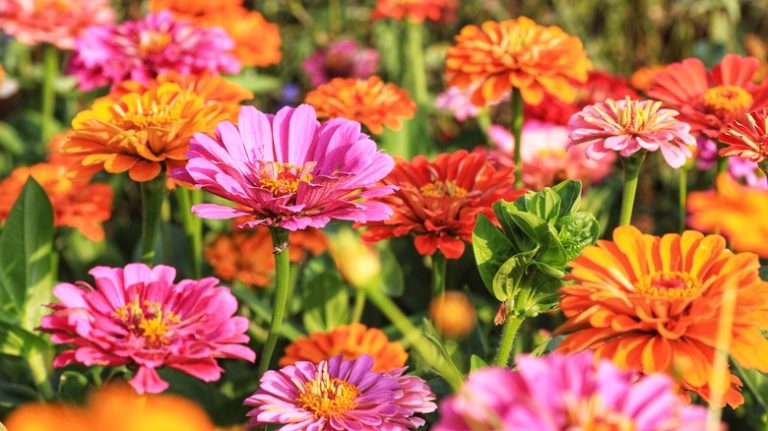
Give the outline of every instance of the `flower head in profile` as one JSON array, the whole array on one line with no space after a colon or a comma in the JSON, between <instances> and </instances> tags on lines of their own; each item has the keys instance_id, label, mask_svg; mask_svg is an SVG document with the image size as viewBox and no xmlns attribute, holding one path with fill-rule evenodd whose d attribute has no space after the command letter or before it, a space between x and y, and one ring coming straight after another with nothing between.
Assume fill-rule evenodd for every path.
<instances>
[{"instance_id":1,"label":"flower head in profile","mask_svg":"<svg viewBox=\"0 0 768 431\"><path fill-rule=\"evenodd\" d=\"M186 75L205 73L237 73L240 69L240 63L232 54L234 43L221 28L199 28L187 22L177 21L168 11L149 15L139 21L127 21L117 25L107 25L88 27L76 41L74 54L70 67L70 73L76 77L82 90L89 90L108 85L115 86L127 80L135 80L143 83L155 78L162 73L173 71Z\"/></svg>"},{"instance_id":2,"label":"flower head in profile","mask_svg":"<svg viewBox=\"0 0 768 431\"><path fill-rule=\"evenodd\" d=\"M0 4L0 30L26 45L36 45L44 43L48 43L67 51L75 46L75 39L85 28L96 25L104 25L113 23L116 15L111 8L108 0L3 0Z\"/></svg>"},{"instance_id":3,"label":"flower head in profile","mask_svg":"<svg viewBox=\"0 0 768 431\"><path fill-rule=\"evenodd\" d=\"M648 96L661 101L667 106L680 112L680 119L691 125L692 133L702 133L708 137L715 139L724 131L728 123L746 113L768 106L768 82L759 85L752 82L753 76L757 73L760 64L757 59L728 53L709 73L701 60L692 58L668 65L663 72L655 75L654 83L648 91Z\"/></svg>"},{"instance_id":4,"label":"flower head in profile","mask_svg":"<svg viewBox=\"0 0 768 431\"><path fill-rule=\"evenodd\" d=\"M362 47L353 39L342 39L333 42L326 47L318 49L302 63L302 68L308 77L312 86L318 86L328 82L334 78L350 78L365 79L373 75L378 68L379 60L379 53L375 49Z\"/></svg>"},{"instance_id":5,"label":"flower head in profile","mask_svg":"<svg viewBox=\"0 0 768 431\"><path fill-rule=\"evenodd\" d=\"M691 148L695 148L696 140L690 132L690 125L675 118L679 113L671 109L663 109L661 102L646 100L632 100L628 99L617 101L610 99L603 102L588 106L571 118L568 125L570 139L569 148L578 145L587 145L586 153L589 158L599 159L611 152L617 152L624 158L643 150L652 152L660 150L666 162L674 168L681 167L692 155Z\"/></svg>"},{"instance_id":6,"label":"flower head in profile","mask_svg":"<svg viewBox=\"0 0 768 431\"><path fill-rule=\"evenodd\" d=\"M384 204L365 200L393 193L394 186L376 184L392 170L394 163L391 157L377 150L376 144L362 132L359 123L339 118L319 124L313 107L302 105L297 108L285 107L273 115L267 115L249 106L242 107L237 124L227 121L218 124L214 138L198 132L190 143L189 161L185 167L173 172L175 178L233 202L236 207L214 204L196 204L192 210L202 218L226 219L246 217L241 226L254 227L258 225L277 226L289 230L299 230L309 227L322 228L333 219L364 222L387 219L393 211Z\"/></svg>"},{"instance_id":7,"label":"flower head in profile","mask_svg":"<svg viewBox=\"0 0 768 431\"><path fill-rule=\"evenodd\" d=\"M372 19L376 20L378 19L389 18L401 20L408 20L419 23L423 22L427 20L435 22L447 22L452 21L459 4L458 0L377 0L375 8L372 14Z\"/></svg>"},{"instance_id":8,"label":"flower head in profile","mask_svg":"<svg viewBox=\"0 0 768 431\"><path fill-rule=\"evenodd\" d=\"M159 376L157 369L161 367L173 368L207 382L218 381L223 371L217 363L217 359L230 358L255 361L255 353L246 346L248 321L244 318L234 316L238 306L236 299L227 288L219 286L216 278L174 281L176 274L175 268L161 265L151 268L143 264L129 264L123 268L95 267L89 273L95 278L95 287L83 282L76 284L63 283L55 286L54 295L61 301L50 305L53 312L42 320L40 329L51 334L52 343L71 346L53 361L56 368L75 363L87 366L112 366L133 365L138 369L129 384L139 393L158 393L166 390L170 385Z\"/></svg>"},{"instance_id":9,"label":"flower head in profile","mask_svg":"<svg viewBox=\"0 0 768 431\"><path fill-rule=\"evenodd\" d=\"M560 308L568 319L556 332L567 335L559 347L560 351L571 352L594 348L597 358L611 360L621 368L641 370L646 373L665 372L680 376L682 388L708 398L716 345L715 336L723 308L723 292L730 285L737 293L729 353L736 363L745 368L755 368L764 373L768 368L768 341L761 332L768 329L768 284L759 278L759 259L751 253L735 254L725 248L725 239L718 235L704 235L695 231L686 231L681 234L669 234L659 237L643 234L633 226L622 226L613 231L613 241L603 240L584 249L583 254L571 262L572 271L569 277L574 283L561 288ZM738 378L731 375L724 398L729 405L738 406L743 402Z\"/></svg>"},{"instance_id":10,"label":"flower head in profile","mask_svg":"<svg viewBox=\"0 0 768 431\"><path fill-rule=\"evenodd\" d=\"M526 103L532 105L541 104L546 92L567 102L573 101L577 94L572 81L585 82L592 66L579 39L564 32L557 26L541 26L525 16L500 22L487 21L480 27L473 25L465 26L456 38L456 44L448 50L445 71L450 86L456 86L461 89L474 88L472 100L475 105L482 106L502 98L514 88L518 89Z\"/></svg>"},{"instance_id":11,"label":"flower head in profile","mask_svg":"<svg viewBox=\"0 0 768 431\"><path fill-rule=\"evenodd\" d=\"M471 373L459 393L443 400L440 405L441 418L433 430L442 431L539 430L544 431L571 430L693 431L704 429L706 417L706 408L686 405L676 392L673 380L664 374L655 374L641 378L634 372L620 370L608 361L596 362L590 352L573 355L550 354L542 358L524 355L518 357L516 371L505 368L482 368Z\"/></svg>"},{"instance_id":12,"label":"flower head in profile","mask_svg":"<svg viewBox=\"0 0 768 431\"><path fill-rule=\"evenodd\" d=\"M415 429L425 424L425 420L415 415L432 412L436 409L434 394L423 380L417 377L404 375L404 368L383 372L373 371L374 360L370 356L362 355L356 359L346 360L340 355L318 364L302 361L285 367L278 371L267 371L261 378L260 389L245 401L245 405L253 408L248 414L252 427L273 424L283 425L281 429L306 430L313 429L331 431L372 431L381 429L396 431Z\"/></svg>"},{"instance_id":13,"label":"flower head in profile","mask_svg":"<svg viewBox=\"0 0 768 431\"><path fill-rule=\"evenodd\" d=\"M373 76L367 79L341 78L336 78L318 87L307 94L305 102L317 109L317 115L322 118L336 118L341 117L359 122L366 126L371 133L378 134L382 133L385 127L395 130L399 130L403 121L412 118L416 110L416 105L409 97L406 91L393 84L383 82L379 77Z\"/></svg>"},{"instance_id":14,"label":"flower head in profile","mask_svg":"<svg viewBox=\"0 0 768 431\"><path fill-rule=\"evenodd\" d=\"M363 239L370 242L413 234L415 247L421 255L432 255L439 250L449 259L458 259L465 251L465 242L471 242L471 237L477 215L482 214L495 221L491 205L499 199L513 200L524 192L512 188L514 173L513 169L501 167L497 169L488 159L486 155L461 150L454 153L443 153L430 162L425 156L417 156L410 162L400 159L391 174L384 179L383 183L397 188L396 193L377 199L381 203L394 209L394 215L387 219L367 223Z\"/></svg>"},{"instance_id":15,"label":"flower head in profile","mask_svg":"<svg viewBox=\"0 0 768 431\"><path fill-rule=\"evenodd\" d=\"M753 162L760 163L768 159L768 108L764 108L747 114L734 120L726 126L726 130L719 136L719 140L725 147L719 150L719 154L724 157L737 156L749 160Z\"/></svg>"},{"instance_id":16,"label":"flower head in profile","mask_svg":"<svg viewBox=\"0 0 768 431\"><path fill-rule=\"evenodd\" d=\"M408 356L400 342L390 341L381 329L375 328L369 328L359 322L349 325L343 325L328 332L314 332L291 343L285 349L285 354L279 361L280 366L293 365L300 361L308 361L314 364L329 360L335 356L341 355L346 359L356 359L363 355L369 355L373 360L373 371L378 372L391 371L404 367Z\"/></svg>"}]
</instances>

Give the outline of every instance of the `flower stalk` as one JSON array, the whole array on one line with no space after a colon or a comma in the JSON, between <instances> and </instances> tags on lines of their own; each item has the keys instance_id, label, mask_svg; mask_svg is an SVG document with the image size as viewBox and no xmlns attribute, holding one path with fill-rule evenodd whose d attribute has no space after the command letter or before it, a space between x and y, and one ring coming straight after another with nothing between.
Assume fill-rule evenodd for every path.
<instances>
[{"instance_id":1,"label":"flower stalk","mask_svg":"<svg viewBox=\"0 0 768 431\"><path fill-rule=\"evenodd\" d=\"M432 257L432 298L437 298L442 296L445 292L445 282L447 267L447 259L440 251L436 251Z\"/></svg>"},{"instance_id":2,"label":"flower stalk","mask_svg":"<svg viewBox=\"0 0 768 431\"><path fill-rule=\"evenodd\" d=\"M272 237L276 264L275 275L275 293L273 312L266 343L259 362L258 371L259 376L263 375L268 369L281 331L287 308L288 300L291 296L292 286L290 278L291 272L291 268L289 256L289 231L278 227L271 227L270 230Z\"/></svg>"},{"instance_id":3,"label":"flower stalk","mask_svg":"<svg viewBox=\"0 0 768 431\"><path fill-rule=\"evenodd\" d=\"M681 233L686 229L686 219L687 213L686 209L687 195L688 192L687 185L689 166L686 164L680 169L679 174L678 206L678 228Z\"/></svg>"},{"instance_id":4,"label":"flower stalk","mask_svg":"<svg viewBox=\"0 0 768 431\"><path fill-rule=\"evenodd\" d=\"M515 174L515 188L519 189L523 187L522 175L523 171L523 166L521 158L522 138L522 128L524 119L523 110L523 102L521 92L513 86L511 96L511 106L512 118L510 126L510 131L514 138L514 152Z\"/></svg>"},{"instance_id":5,"label":"flower stalk","mask_svg":"<svg viewBox=\"0 0 768 431\"><path fill-rule=\"evenodd\" d=\"M410 82L413 95L415 102L421 107L427 104L429 96L427 86L426 66L425 65L423 44L424 34L424 24L410 20L406 20L406 49L409 66Z\"/></svg>"},{"instance_id":6,"label":"flower stalk","mask_svg":"<svg viewBox=\"0 0 768 431\"><path fill-rule=\"evenodd\" d=\"M152 264L155 254L157 233L161 218L163 203L167 194L166 179L163 175L160 175L150 181L142 182L140 185L142 201L142 230L140 240L140 261L146 264Z\"/></svg>"},{"instance_id":7,"label":"flower stalk","mask_svg":"<svg viewBox=\"0 0 768 431\"><path fill-rule=\"evenodd\" d=\"M41 130L42 144L44 149L46 143L52 138L54 130L55 120L55 81L58 74L59 60L58 51L56 47L52 45L47 45L44 47L42 93L41 106Z\"/></svg>"},{"instance_id":8,"label":"flower stalk","mask_svg":"<svg viewBox=\"0 0 768 431\"><path fill-rule=\"evenodd\" d=\"M176 191L176 196L182 219L182 225L190 247L190 251L192 268L192 274L193 278L200 278L202 275L202 220L194 216L191 210L193 205L201 203L201 192L198 190L191 190L180 186Z\"/></svg>"},{"instance_id":9,"label":"flower stalk","mask_svg":"<svg viewBox=\"0 0 768 431\"><path fill-rule=\"evenodd\" d=\"M495 365L502 367L508 366L517 333L525 318L524 316L520 316L510 313L506 317L504 323L501 341L494 361ZM512 305L508 303L508 309L512 310Z\"/></svg>"},{"instance_id":10,"label":"flower stalk","mask_svg":"<svg viewBox=\"0 0 768 431\"><path fill-rule=\"evenodd\" d=\"M646 151L641 151L631 156L622 159L624 170L624 183L621 208L620 220L619 225L625 225L631 224L631 221L638 183L640 170L646 155Z\"/></svg>"}]
</instances>

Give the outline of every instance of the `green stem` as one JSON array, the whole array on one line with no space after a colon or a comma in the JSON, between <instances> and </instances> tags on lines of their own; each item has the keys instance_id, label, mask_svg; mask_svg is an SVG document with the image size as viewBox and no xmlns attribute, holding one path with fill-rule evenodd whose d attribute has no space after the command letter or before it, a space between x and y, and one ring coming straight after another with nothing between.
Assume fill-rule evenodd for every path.
<instances>
[{"instance_id":1,"label":"green stem","mask_svg":"<svg viewBox=\"0 0 768 431\"><path fill-rule=\"evenodd\" d=\"M55 120L55 81L58 73L59 61L57 48L51 45L44 46L43 71L41 110L41 133L43 149L53 135Z\"/></svg>"},{"instance_id":2,"label":"green stem","mask_svg":"<svg viewBox=\"0 0 768 431\"><path fill-rule=\"evenodd\" d=\"M342 32L344 15L343 14L343 8L340 0L329 0L328 5L328 10L329 32L333 35L339 34Z\"/></svg>"},{"instance_id":3,"label":"green stem","mask_svg":"<svg viewBox=\"0 0 768 431\"><path fill-rule=\"evenodd\" d=\"M364 310L366 302L366 292L362 289L356 289L356 295L355 302L353 310L351 317L351 323L360 323Z\"/></svg>"},{"instance_id":4,"label":"green stem","mask_svg":"<svg viewBox=\"0 0 768 431\"><path fill-rule=\"evenodd\" d=\"M167 190L165 177L160 175L152 180L140 183L141 194L142 198L142 230L140 240L140 261L146 264L151 264L155 256L155 243L157 236L157 232L160 222L163 204Z\"/></svg>"},{"instance_id":5,"label":"green stem","mask_svg":"<svg viewBox=\"0 0 768 431\"><path fill-rule=\"evenodd\" d=\"M761 393L756 382L754 381L752 376L748 374L746 370L735 361L732 361L732 365L735 369L740 377L744 384L754 396L755 400L762 408L764 412L768 412L768 404Z\"/></svg>"},{"instance_id":6,"label":"green stem","mask_svg":"<svg viewBox=\"0 0 768 431\"><path fill-rule=\"evenodd\" d=\"M258 376L263 375L269 368L270 364L281 330L283 321L286 313L288 301L291 295L290 267L291 268L289 256L289 231L278 227L271 227L270 231L272 235L276 263L275 278L275 293L273 313L266 342L260 360L258 368Z\"/></svg>"},{"instance_id":7,"label":"green stem","mask_svg":"<svg viewBox=\"0 0 768 431\"><path fill-rule=\"evenodd\" d=\"M201 192L198 190L192 190L182 187L178 187L175 193L182 219L182 223L186 238L187 238L191 257L192 269L192 276L196 279L202 277L202 222L200 218L194 216L190 208L201 201Z\"/></svg>"},{"instance_id":8,"label":"green stem","mask_svg":"<svg viewBox=\"0 0 768 431\"><path fill-rule=\"evenodd\" d=\"M42 400L53 400L54 396L54 392L50 382L49 375L50 375L48 366L51 362L45 353L39 349L33 347L25 356L33 377L34 381Z\"/></svg>"},{"instance_id":9,"label":"green stem","mask_svg":"<svg viewBox=\"0 0 768 431\"><path fill-rule=\"evenodd\" d=\"M622 199L620 221L620 225L627 225L631 223L634 204L637 188L640 169L645 158L645 150L627 158L621 158L624 165L624 185Z\"/></svg>"},{"instance_id":10,"label":"green stem","mask_svg":"<svg viewBox=\"0 0 768 431\"><path fill-rule=\"evenodd\" d=\"M522 129L524 117L523 114L523 103L521 93L520 91L513 87L511 97L511 106L512 120L510 126L510 130L514 138L514 152L515 174L515 188L519 189L523 187L522 175L523 173L523 166L521 158L522 138Z\"/></svg>"},{"instance_id":11,"label":"green stem","mask_svg":"<svg viewBox=\"0 0 768 431\"><path fill-rule=\"evenodd\" d=\"M442 296L445 291L445 282L447 266L447 261L445 256L438 250L432 257L432 299L437 298Z\"/></svg>"},{"instance_id":12,"label":"green stem","mask_svg":"<svg viewBox=\"0 0 768 431\"><path fill-rule=\"evenodd\" d=\"M511 313L510 312L505 320L501 339L495 360L495 365L502 367L506 367L508 365L515 339L518 331L525 318L524 316L517 316ZM510 305L509 309L511 310L512 306Z\"/></svg>"},{"instance_id":13,"label":"green stem","mask_svg":"<svg viewBox=\"0 0 768 431\"><path fill-rule=\"evenodd\" d=\"M682 232L685 230L686 224L686 217L687 213L686 209L687 195L687 189L688 167L683 165L679 172L679 184L678 201L679 205L678 209L678 213L679 231Z\"/></svg>"},{"instance_id":14,"label":"green stem","mask_svg":"<svg viewBox=\"0 0 768 431\"><path fill-rule=\"evenodd\" d=\"M409 67L411 90L415 101L419 107L425 106L428 102L428 97L426 69L424 58L424 24L408 20L406 22L406 45Z\"/></svg>"},{"instance_id":15,"label":"green stem","mask_svg":"<svg viewBox=\"0 0 768 431\"><path fill-rule=\"evenodd\" d=\"M493 148L494 146L489 134L489 130L492 124L492 121L488 107L484 107L480 109L476 118L476 121L484 135L486 139L488 146Z\"/></svg>"}]
</instances>

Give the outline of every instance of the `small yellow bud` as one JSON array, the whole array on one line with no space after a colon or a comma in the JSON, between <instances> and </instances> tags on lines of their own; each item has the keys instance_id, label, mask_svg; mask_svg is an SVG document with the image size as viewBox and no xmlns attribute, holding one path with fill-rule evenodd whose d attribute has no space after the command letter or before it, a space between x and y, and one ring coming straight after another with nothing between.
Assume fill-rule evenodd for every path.
<instances>
[{"instance_id":1,"label":"small yellow bud","mask_svg":"<svg viewBox=\"0 0 768 431\"><path fill-rule=\"evenodd\" d=\"M476 316L474 307L465 294L457 291L450 291L439 297L433 299L429 310L431 319L439 332L445 336L451 338L462 338L471 332L476 323Z\"/></svg>"},{"instance_id":2,"label":"small yellow bud","mask_svg":"<svg viewBox=\"0 0 768 431\"><path fill-rule=\"evenodd\" d=\"M350 229L343 229L331 238L330 245L330 251L342 276L353 286L359 288L363 288L368 286L380 275L381 269L381 263L378 251L373 247L366 245L362 241L354 231Z\"/></svg>"}]
</instances>

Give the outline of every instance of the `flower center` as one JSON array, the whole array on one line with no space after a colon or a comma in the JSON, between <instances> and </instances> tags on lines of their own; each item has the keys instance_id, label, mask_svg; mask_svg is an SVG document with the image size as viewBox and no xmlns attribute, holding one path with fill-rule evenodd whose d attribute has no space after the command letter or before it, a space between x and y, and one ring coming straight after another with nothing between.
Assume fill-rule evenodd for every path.
<instances>
[{"instance_id":1,"label":"flower center","mask_svg":"<svg viewBox=\"0 0 768 431\"><path fill-rule=\"evenodd\" d=\"M174 326L181 322L180 317L175 313L168 311L163 311L161 303L145 300L142 305L137 297L134 297L133 301L125 305L117 308L112 315L121 321L129 332L137 336L144 337L150 347L158 347L169 343L169 339L168 334Z\"/></svg>"},{"instance_id":2,"label":"flower center","mask_svg":"<svg viewBox=\"0 0 768 431\"><path fill-rule=\"evenodd\" d=\"M139 39L139 44L138 48L141 55L146 56L161 52L165 47L169 45L172 40L171 34L165 32L149 31L140 32Z\"/></svg>"},{"instance_id":3,"label":"flower center","mask_svg":"<svg viewBox=\"0 0 768 431\"><path fill-rule=\"evenodd\" d=\"M704 103L715 115L720 116L736 115L747 111L752 104L753 100L752 96L744 89L738 86L726 85L711 88L704 93Z\"/></svg>"},{"instance_id":4,"label":"flower center","mask_svg":"<svg viewBox=\"0 0 768 431\"><path fill-rule=\"evenodd\" d=\"M535 155L540 158L551 158L564 159L568 157L568 154L566 150L562 148L546 148L539 150Z\"/></svg>"},{"instance_id":5,"label":"flower center","mask_svg":"<svg viewBox=\"0 0 768 431\"><path fill-rule=\"evenodd\" d=\"M644 295L674 299L697 297L701 290L701 286L700 282L687 273L675 271L668 272L664 271L654 273L643 276L637 283L635 287L637 292Z\"/></svg>"},{"instance_id":6,"label":"flower center","mask_svg":"<svg viewBox=\"0 0 768 431\"><path fill-rule=\"evenodd\" d=\"M336 378L330 378L327 368L327 363L322 363L314 380L308 381L298 397L297 402L299 406L308 411L313 413L316 419L323 417L325 418L343 415L354 408L360 391L356 386L346 381Z\"/></svg>"},{"instance_id":7,"label":"flower center","mask_svg":"<svg viewBox=\"0 0 768 431\"><path fill-rule=\"evenodd\" d=\"M347 53L334 52L336 53L327 53L325 67L329 78L342 77L346 77L351 76L354 66L351 56Z\"/></svg>"},{"instance_id":8,"label":"flower center","mask_svg":"<svg viewBox=\"0 0 768 431\"><path fill-rule=\"evenodd\" d=\"M289 163L269 162L265 162L261 169L259 181L259 187L268 190L275 196L281 196L289 194L296 193L301 182L310 183L313 179L312 170L317 162L308 162L301 166L295 165Z\"/></svg>"},{"instance_id":9,"label":"flower center","mask_svg":"<svg viewBox=\"0 0 768 431\"><path fill-rule=\"evenodd\" d=\"M639 133L648 130L648 124L655 120L656 114L661 106L661 102L642 101L638 100L631 100L628 96L622 103L609 99L604 102L615 114L619 127L629 134ZM601 114L606 121L612 122L611 116L597 109L598 113Z\"/></svg>"},{"instance_id":10,"label":"flower center","mask_svg":"<svg viewBox=\"0 0 768 431\"><path fill-rule=\"evenodd\" d=\"M608 411L604 406L599 396L595 395L593 397L578 400L573 397L566 397L567 413L566 425L565 430L570 431L635 431L636 427L632 419L614 411Z\"/></svg>"},{"instance_id":11,"label":"flower center","mask_svg":"<svg viewBox=\"0 0 768 431\"><path fill-rule=\"evenodd\" d=\"M420 191L423 196L428 197L457 197L459 198L464 197L468 194L467 190L457 184L455 180L443 181L438 180L421 186Z\"/></svg>"},{"instance_id":12,"label":"flower center","mask_svg":"<svg viewBox=\"0 0 768 431\"><path fill-rule=\"evenodd\" d=\"M120 104L113 105L113 109L121 118L120 127L124 129L140 130L144 130L151 127L164 128L181 120L180 112L176 109L172 109L173 105L172 103L166 106L161 107L153 104L152 109L148 111L138 102L136 106L130 107L127 112Z\"/></svg>"}]
</instances>

